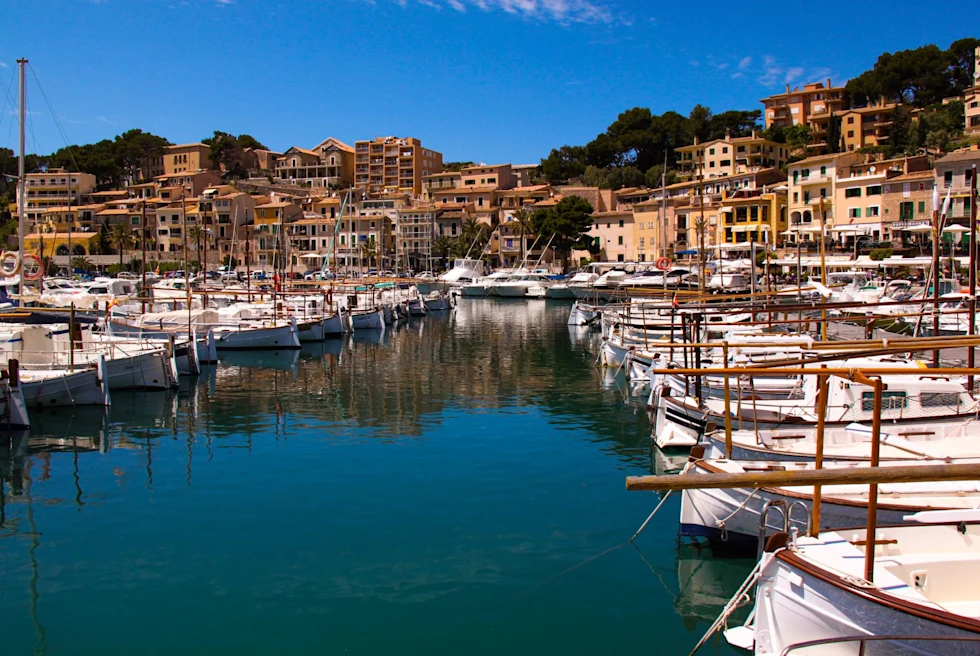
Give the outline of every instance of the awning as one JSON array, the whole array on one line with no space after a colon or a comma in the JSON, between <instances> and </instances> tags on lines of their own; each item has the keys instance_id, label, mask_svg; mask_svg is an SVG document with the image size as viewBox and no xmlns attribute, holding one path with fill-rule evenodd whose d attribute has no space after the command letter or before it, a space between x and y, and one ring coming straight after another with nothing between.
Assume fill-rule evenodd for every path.
<instances>
[{"instance_id":1,"label":"awning","mask_svg":"<svg viewBox=\"0 0 980 656\"><path fill-rule=\"evenodd\" d=\"M676 250L675 255L696 255L697 253L697 249L687 249L685 250L677 251Z\"/></svg>"},{"instance_id":2,"label":"awning","mask_svg":"<svg viewBox=\"0 0 980 656\"><path fill-rule=\"evenodd\" d=\"M854 225L844 225L840 226L835 226L830 228L830 232L834 232L842 234L866 234L866 230L858 226Z\"/></svg>"},{"instance_id":3,"label":"awning","mask_svg":"<svg viewBox=\"0 0 980 656\"><path fill-rule=\"evenodd\" d=\"M719 210L722 213L729 213L733 212L733 207L729 206L721 206Z\"/></svg>"},{"instance_id":4,"label":"awning","mask_svg":"<svg viewBox=\"0 0 980 656\"><path fill-rule=\"evenodd\" d=\"M932 232L932 227L929 225L919 225L901 229L903 231L917 233L927 233Z\"/></svg>"},{"instance_id":5,"label":"awning","mask_svg":"<svg viewBox=\"0 0 980 656\"><path fill-rule=\"evenodd\" d=\"M304 259L321 259L327 257L327 255L322 255L314 253L309 253L299 256Z\"/></svg>"},{"instance_id":6,"label":"awning","mask_svg":"<svg viewBox=\"0 0 980 656\"><path fill-rule=\"evenodd\" d=\"M747 226L734 226L731 230L735 233L743 233L749 230Z\"/></svg>"}]
</instances>

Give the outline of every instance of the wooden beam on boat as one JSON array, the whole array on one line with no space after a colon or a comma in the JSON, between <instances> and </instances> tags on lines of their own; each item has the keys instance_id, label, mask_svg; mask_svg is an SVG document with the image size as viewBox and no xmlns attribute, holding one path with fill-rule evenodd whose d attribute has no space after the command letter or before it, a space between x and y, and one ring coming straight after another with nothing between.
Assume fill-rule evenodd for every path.
<instances>
[{"instance_id":1,"label":"wooden beam on boat","mask_svg":"<svg viewBox=\"0 0 980 656\"><path fill-rule=\"evenodd\" d=\"M856 372L868 376L897 375L916 375L922 377L958 376L969 375L980 375L980 368L966 368L944 367L933 368L919 367L862 367L849 368L803 368L799 367L733 368L654 368L649 371L653 374L666 374L694 376L727 375L811 375L826 374L851 379Z\"/></svg>"},{"instance_id":2,"label":"wooden beam on boat","mask_svg":"<svg viewBox=\"0 0 980 656\"><path fill-rule=\"evenodd\" d=\"M670 490L739 488L752 489L794 486L833 485L865 485L889 483L953 481L980 480L980 463L961 464L935 464L864 467L857 468L760 471L750 471L742 473L729 473L685 475L630 476L626 478L626 490L631 491L666 491Z\"/></svg>"}]
</instances>

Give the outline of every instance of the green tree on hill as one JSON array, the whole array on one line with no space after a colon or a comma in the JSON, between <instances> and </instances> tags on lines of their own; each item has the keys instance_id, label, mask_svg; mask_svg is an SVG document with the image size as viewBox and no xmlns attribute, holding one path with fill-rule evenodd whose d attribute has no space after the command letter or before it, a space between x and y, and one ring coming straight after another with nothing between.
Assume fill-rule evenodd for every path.
<instances>
[{"instance_id":1,"label":"green tree on hill","mask_svg":"<svg viewBox=\"0 0 980 656\"><path fill-rule=\"evenodd\" d=\"M567 270L569 257L573 248L585 248L587 235L592 225L593 206L586 199L576 196L566 196L553 207L535 212L531 219L532 228L546 243L551 239L551 246L561 258L563 271Z\"/></svg>"}]
</instances>

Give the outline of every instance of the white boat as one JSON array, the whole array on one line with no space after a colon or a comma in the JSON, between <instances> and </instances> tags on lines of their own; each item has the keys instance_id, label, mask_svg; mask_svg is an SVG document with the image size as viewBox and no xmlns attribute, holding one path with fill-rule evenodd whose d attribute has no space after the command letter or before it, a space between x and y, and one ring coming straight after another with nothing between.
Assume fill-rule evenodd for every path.
<instances>
[{"instance_id":1,"label":"white boat","mask_svg":"<svg viewBox=\"0 0 980 656\"><path fill-rule=\"evenodd\" d=\"M499 270L491 274L468 284L461 286L460 291L461 295L465 297L484 297L488 295L490 290L496 283L504 281L516 274L512 271L506 270Z\"/></svg>"},{"instance_id":2,"label":"white boat","mask_svg":"<svg viewBox=\"0 0 980 656\"><path fill-rule=\"evenodd\" d=\"M451 270L441 275L434 282L426 282L416 281L416 286L422 294L427 294L438 288L454 287L453 288L466 286L486 276L486 269L485 264L481 259L457 258L454 262Z\"/></svg>"},{"instance_id":3,"label":"white boat","mask_svg":"<svg viewBox=\"0 0 980 656\"><path fill-rule=\"evenodd\" d=\"M954 513L936 512L917 513L911 518L922 524L879 527L873 536L875 556L871 582L865 579L865 545L869 537L867 528L843 529L791 540L773 541L762 556L757 571L745 584L754 587L755 605L747 624L724 631L729 643L761 655L822 653L877 655L945 655L980 654L980 564L980 512L973 510ZM807 645L815 641L831 643L824 647ZM952 515L962 519L942 521Z\"/></svg>"},{"instance_id":4,"label":"white boat","mask_svg":"<svg viewBox=\"0 0 980 656\"><path fill-rule=\"evenodd\" d=\"M379 308L370 308L372 309L350 310L350 316L352 325L354 332L361 331L384 331L385 325L383 315Z\"/></svg>"},{"instance_id":5,"label":"white boat","mask_svg":"<svg viewBox=\"0 0 980 656\"><path fill-rule=\"evenodd\" d=\"M0 429L9 430L25 430L30 428L29 416L19 380L12 382L8 377L0 381Z\"/></svg>"},{"instance_id":6,"label":"white boat","mask_svg":"<svg viewBox=\"0 0 980 656\"><path fill-rule=\"evenodd\" d=\"M346 311L341 309L337 313L322 319L324 336L339 336L345 334L350 331L349 320Z\"/></svg>"},{"instance_id":7,"label":"white boat","mask_svg":"<svg viewBox=\"0 0 980 656\"><path fill-rule=\"evenodd\" d=\"M890 423L908 423L968 416L978 411L978 404L967 391L963 383L945 377L928 375L928 370L923 363L866 358L849 358L827 366L893 368L922 367L922 376L883 375L882 380L887 385L882 410L882 418ZM813 427L817 423L816 401L817 376L809 376L803 381L800 398L778 399L744 399L730 405L732 427L737 430L742 429L757 431L764 429ZM655 423L658 431L667 429L686 434L696 443L708 425L725 426L725 404L723 399L660 394ZM842 425L854 422L870 422L873 416L873 389L855 382L829 385L827 425Z\"/></svg>"},{"instance_id":8,"label":"white boat","mask_svg":"<svg viewBox=\"0 0 980 656\"><path fill-rule=\"evenodd\" d=\"M422 296L422 299L427 311L445 311L451 309L451 298L449 294L437 291L433 291Z\"/></svg>"},{"instance_id":9,"label":"white boat","mask_svg":"<svg viewBox=\"0 0 980 656\"><path fill-rule=\"evenodd\" d=\"M588 305L581 301L576 300L571 309L567 323L568 325L581 326L587 326L595 324L600 317L600 311L594 306Z\"/></svg>"},{"instance_id":10,"label":"white boat","mask_svg":"<svg viewBox=\"0 0 980 656\"><path fill-rule=\"evenodd\" d=\"M501 297L510 298L522 298L527 296L527 289L537 286L546 287L550 286L551 282L550 278L546 274L536 273L526 273L511 277L510 279L493 284L492 289L493 294Z\"/></svg>"},{"instance_id":11,"label":"white boat","mask_svg":"<svg viewBox=\"0 0 980 656\"><path fill-rule=\"evenodd\" d=\"M531 299L546 300L547 296L547 290L550 288L540 285L535 285L528 288L526 292L527 298Z\"/></svg>"},{"instance_id":12,"label":"white boat","mask_svg":"<svg viewBox=\"0 0 980 656\"><path fill-rule=\"evenodd\" d=\"M415 298L411 298L407 300L407 310L410 317L423 317L427 312L425 304L421 297L417 297Z\"/></svg>"},{"instance_id":13,"label":"white boat","mask_svg":"<svg viewBox=\"0 0 980 656\"><path fill-rule=\"evenodd\" d=\"M569 287L572 291L577 299L590 300L609 300L610 296L619 288L619 284L630 275L623 269L613 269L601 275L593 281L588 283L580 283L570 284Z\"/></svg>"},{"instance_id":14,"label":"white boat","mask_svg":"<svg viewBox=\"0 0 980 656\"><path fill-rule=\"evenodd\" d=\"M574 290L574 286L588 286L595 282L599 277L597 273L588 270L578 272L566 281L558 282L552 285L546 289L546 297L550 299L563 300L571 300L577 298Z\"/></svg>"},{"instance_id":15,"label":"white boat","mask_svg":"<svg viewBox=\"0 0 980 656\"><path fill-rule=\"evenodd\" d=\"M783 507L795 506L787 518L775 512L766 514L766 526L770 533L782 531L787 521L805 533L812 508L813 486L788 486L754 489L689 489L682 492L679 534L683 537L703 538L711 542L757 541L767 505L781 502ZM980 483L973 481L935 483L891 483L878 485L878 524L901 524L907 515L928 510L963 510L977 507L980 502ZM834 485L822 487L821 530L864 525L867 519L869 485ZM815 468L812 461L783 462L731 460L715 457L717 450L712 450L712 458L696 460L686 470L683 475L760 472L773 470L786 471L803 471ZM846 469L867 465L860 462L829 461L822 466L827 469ZM931 464L929 460L884 460L881 466L916 465Z\"/></svg>"}]
</instances>

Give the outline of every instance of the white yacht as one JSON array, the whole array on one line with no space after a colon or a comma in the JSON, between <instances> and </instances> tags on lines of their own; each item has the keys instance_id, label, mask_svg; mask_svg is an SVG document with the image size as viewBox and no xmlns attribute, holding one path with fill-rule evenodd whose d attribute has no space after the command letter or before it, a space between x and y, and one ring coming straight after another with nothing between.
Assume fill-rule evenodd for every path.
<instances>
[{"instance_id":1,"label":"white yacht","mask_svg":"<svg viewBox=\"0 0 980 656\"><path fill-rule=\"evenodd\" d=\"M514 276L507 280L497 283L492 287L493 293L500 297L517 298L521 298L526 297L529 288L538 286L547 288L552 282L550 278L545 274L539 273L527 273Z\"/></svg>"},{"instance_id":2,"label":"white yacht","mask_svg":"<svg viewBox=\"0 0 980 656\"><path fill-rule=\"evenodd\" d=\"M452 269L438 277L435 282L425 282L417 281L416 286L421 294L427 294L438 288L447 287L462 287L470 284L486 276L485 264L482 260L469 258L459 258L454 261Z\"/></svg>"},{"instance_id":3,"label":"white yacht","mask_svg":"<svg viewBox=\"0 0 980 656\"><path fill-rule=\"evenodd\" d=\"M461 287L461 295L467 297L484 297L489 295L489 291L496 283L504 281L517 274L511 270L499 270L489 275L481 278L474 281Z\"/></svg>"},{"instance_id":4,"label":"white yacht","mask_svg":"<svg viewBox=\"0 0 980 656\"><path fill-rule=\"evenodd\" d=\"M599 277L600 275L591 270L580 271L566 281L555 283L546 289L546 298L554 299L571 300L576 298L574 287L585 285L592 285Z\"/></svg>"}]
</instances>

